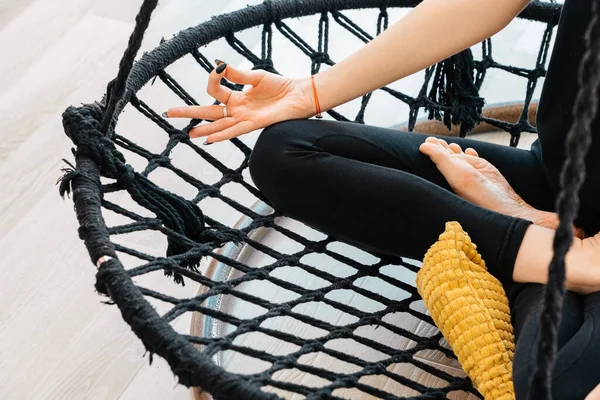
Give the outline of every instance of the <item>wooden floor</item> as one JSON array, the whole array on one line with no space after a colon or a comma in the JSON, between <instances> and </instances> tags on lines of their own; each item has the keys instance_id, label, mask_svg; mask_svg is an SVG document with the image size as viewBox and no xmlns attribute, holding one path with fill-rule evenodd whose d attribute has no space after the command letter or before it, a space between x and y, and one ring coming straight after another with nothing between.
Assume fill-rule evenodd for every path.
<instances>
[{"instance_id":1,"label":"wooden floor","mask_svg":"<svg viewBox=\"0 0 600 400\"><path fill-rule=\"evenodd\" d=\"M60 199L55 184L63 165L62 158L72 159L69 140L62 131L61 113L67 106L97 99L104 93L106 83L115 76L119 60L133 27L132 23L141 1L102 0L0 0L0 168L0 400L49 399L188 399L187 389L178 385L166 363L157 358L151 367L141 344L122 320L116 308L103 305L94 290L95 270L77 233L77 224L71 201ZM161 0L152 25L145 41L144 48L154 47L160 39L225 11L245 7L248 1Z\"/></svg>"},{"instance_id":2,"label":"wooden floor","mask_svg":"<svg viewBox=\"0 0 600 400\"><path fill-rule=\"evenodd\" d=\"M167 365L159 358L150 367L141 344L122 320L116 308L103 305L94 290L95 270L82 243L77 236L77 224L71 200L61 201L55 184L63 165L62 158L72 159L69 141L62 130L61 113L68 106L99 99L105 91L106 83L116 75L117 65L133 27L133 20L141 1L103 0L0 0L0 328L0 400L41 399L140 399L188 399L187 389L178 385ZM161 39L223 12L241 8L259 0L161 0L142 50L154 47Z\"/></svg>"}]
</instances>

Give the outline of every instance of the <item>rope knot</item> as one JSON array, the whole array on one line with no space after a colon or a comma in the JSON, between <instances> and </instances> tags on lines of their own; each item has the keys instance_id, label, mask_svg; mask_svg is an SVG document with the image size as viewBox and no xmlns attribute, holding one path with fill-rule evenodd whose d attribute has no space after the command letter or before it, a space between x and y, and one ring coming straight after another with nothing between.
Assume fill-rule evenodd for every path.
<instances>
[{"instance_id":1,"label":"rope knot","mask_svg":"<svg viewBox=\"0 0 600 400\"><path fill-rule=\"evenodd\" d=\"M303 346L302 345L303 349L307 350L311 352L317 351L322 349L323 348L323 344L320 342L316 340L311 340L306 342L305 342Z\"/></svg>"},{"instance_id":2,"label":"rope knot","mask_svg":"<svg viewBox=\"0 0 600 400\"><path fill-rule=\"evenodd\" d=\"M319 63L319 64L323 63L327 63L330 59L328 54L323 52L315 52L310 55L310 57L313 63Z\"/></svg>"},{"instance_id":3,"label":"rope knot","mask_svg":"<svg viewBox=\"0 0 600 400\"><path fill-rule=\"evenodd\" d=\"M213 186L206 186L200 192L199 191L198 198L203 199L207 197L218 197L220 194L220 190L217 188Z\"/></svg>"},{"instance_id":4,"label":"rope knot","mask_svg":"<svg viewBox=\"0 0 600 400\"><path fill-rule=\"evenodd\" d=\"M81 156L87 157L93 161L100 167L102 175L113 179L117 178L118 164L123 163L124 159L123 155L116 150L114 143L101 132L101 122L104 114L104 110L102 105L98 103L84 105L78 108L70 107L63 113L63 125L67 135L77 147L75 154Z\"/></svg>"},{"instance_id":5,"label":"rope knot","mask_svg":"<svg viewBox=\"0 0 600 400\"><path fill-rule=\"evenodd\" d=\"M308 297L313 301L317 302L321 302L324 300L325 296L326 295L322 292L313 292L315 293L311 293Z\"/></svg>"},{"instance_id":6,"label":"rope knot","mask_svg":"<svg viewBox=\"0 0 600 400\"><path fill-rule=\"evenodd\" d=\"M167 156L162 155L153 159L154 162L161 166L167 166L171 163L171 159Z\"/></svg>"},{"instance_id":7,"label":"rope knot","mask_svg":"<svg viewBox=\"0 0 600 400\"><path fill-rule=\"evenodd\" d=\"M170 138L177 141L178 142L185 142L189 141L190 137L189 136L189 132L177 131L174 133L170 134Z\"/></svg>"},{"instance_id":8,"label":"rope knot","mask_svg":"<svg viewBox=\"0 0 600 400\"><path fill-rule=\"evenodd\" d=\"M276 73L276 71L274 68L273 61L270 59L262 59L255 63L252 69L252 70L256 70L261 69L269 72Z\"/></svg>"},{"instance_id":9,"label":"rope knot","mask_svg":"<svg viewBox=\"0 0 600 400\"><path fill-rule=\"evenodd\" d=\"M131 166L125 163L125 157L117 149L114 142L110 138L103 134L102 123L105 114L104 107L98 103L84 105L78 108L69 107L63 115L63 123L66 133L77 147L76 154L89 159L97 165L101 175L112 179L116 179L118 184L125 188L135 202L154 213L166 228L191 240L182 240L175 236L169 236L167 254L169 256L182 254L192 250L194 242L202 242L202 234L205 230L204 217L197 205L175 194L160 188L146 177L136 173ZM199 266L201 256L185 258L181 265L194 271ZM68 171L61 186L61 190L65 193L67 184L76 176L75 172ZM88 236L88 229L82 225L80 232L82 239ZM178 273L172 273L176 282L183 283L183 277Z\"/></svg>"},{"instance_id":10,"label":"rope knot","mask_svg":"<svg viewBox=\"0 0 600 400\"><path fill-rule=\"evenodd\" d=\"M279 20L279 18L276 13L273 7L272 0L265 0L264 3L267 9L267 13L266 17L264 21L266 25L269 25Z\"/></svg>"},{"instance_id":11,"label":"rope knot","mask_svg":"<svg viewBox=\"0 0 600 400\"><path fill-rule=\"evenodd\" d=\"M238 171L232 170L228 170L227 172L223 173L223 182L229 183L230 182L243 182L243 177Z\"/></svg>"},{"instance_id":12,"label":"rope knot","mask_svg":"<svg viewBox=\"0 0 600 400\"><path fill-rule=\"evenodd\" d=\"M101 106L98 102L93 104L87 104L78 108L72 107L68 107L63 114L63 126L67 135L78 148L86 145L99 133L103 111Z\"/></svg>"},{"instance_id":13,"label":"rope knot","mask_svg":"<svg viewBox=\"0 0 600 400\"><path fill-rule=\"evenodd\" d=\"M287 358L280 358L276 360L273 364L273 367L277 368L277 370L281 370L294 368L295 367L295 363L293 359L291 358L285 357Z\"/></svg>"},{"instance_id":14,"label":"rope knot","mask_svg":"<svg viewBox=\"0 0 600 400\"><path fill-rule=\"evenodd\" d=\"M382 320L382 316L375 314L369 314L362 318L361 317L361 322L365 324L376 325L380 325Z\"/></svg>"},{"instance_id":15,"label":"rope knot","mask_svg":"<svg viewBox=\"0 0 600 400\"><path fill-rule=\"evenodd\" d=\"M475 68L480 71L482 70L486 70L491 67L495 64L495 62L491 57L487 56L488 57L484 57L481 61L476 61L475 64Z\"/></svg>"},{"instance_id":16,"label":"rope knot","mask_svg":"<svg viewBox=\"0 0 600 400\"><path fill-rule=\"evenodd\" d=\"M414 98L410 104L411 107L414 108L421 108L428 104L429 104L429 102L427 98L423 96L419 96L419 97Z\"/></svg>"},{"instance_id":17,"label":"rope knot","mask_svg":"<svg viewBox=\"0 0 600 400\"><path fill-rule=\"evenodd\" d=\"M535 69L531 70L528 75L529 80L536 80L542 77L545 77L546 73L546 71L542 65L537 65Z\"/></svg>"},{"instance_id":18,"label":"rope knot","mask_svg":"<svg viewBox=\"0 0 600 400\"><path fill-rule=\"evenodd\" d=\"M127 188L131 186L135 179L135 172L133 168L128 164L123 165L123 171L119 176L117 179L117 183L123 188Z\"/></svg>"}]
</instances>

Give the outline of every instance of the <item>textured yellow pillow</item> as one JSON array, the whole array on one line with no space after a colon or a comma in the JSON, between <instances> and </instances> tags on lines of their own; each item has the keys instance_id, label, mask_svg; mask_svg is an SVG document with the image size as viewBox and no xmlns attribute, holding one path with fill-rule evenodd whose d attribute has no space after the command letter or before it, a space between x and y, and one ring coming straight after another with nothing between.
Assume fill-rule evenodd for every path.
<instances>
[{"instance_id":1,"label":"textured yellow pillow","mask_svg":"<svg viewBox=\"0 0 600 400\"><path fill-rule=\"evenodd\" d=\"M512 380L512 364L514 349L514 339L508 302L501 283L487 271L485 264L468 235L457 222L447 222L445 231L427 252L421 269L417 275L417 287L434 321L452 348L463 368L485 399L514 399L514 392Z\"/></svg>"}]
</instances>

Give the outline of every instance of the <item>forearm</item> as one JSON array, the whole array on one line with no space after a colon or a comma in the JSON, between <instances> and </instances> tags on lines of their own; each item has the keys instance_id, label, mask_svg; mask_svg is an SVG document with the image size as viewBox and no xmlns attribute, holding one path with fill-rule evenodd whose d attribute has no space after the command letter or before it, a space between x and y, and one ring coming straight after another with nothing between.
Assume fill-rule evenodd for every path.
<instances>
[{"instance_id":1,"label":"forearm","mask_svg":"<svg viewBox=\"0 0 600 400\"><path fill-rule=\"evenodd\" d=\"M447 58L495 34L507 25L527 4L528 0L425 0L407 15L370 42L348 57L335 65L317 74L315 78L321 109L325 111L363 95L397 80L410 75ZM312 89L310 79L304 79L303 84L306 88L306 92L312 99Z\"/></svg>"}]
</instances>

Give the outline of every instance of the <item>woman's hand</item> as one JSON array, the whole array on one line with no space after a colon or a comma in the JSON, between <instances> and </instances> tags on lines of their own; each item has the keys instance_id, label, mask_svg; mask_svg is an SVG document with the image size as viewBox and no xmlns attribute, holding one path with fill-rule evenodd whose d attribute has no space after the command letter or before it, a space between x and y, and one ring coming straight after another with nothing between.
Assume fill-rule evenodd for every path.
<instances>
[{"instance_id":1,"label":"woman's hand","mask_svg":"<svg viewBox=\"0 0 600 400\"><path fill-rule=\"evenodd\" d=\"M164 115L170 118L191 118L214 121L194 128L190 132L190 138L206 137L205 145L233 138L252 131L286 120L308 118L315 115L310 82L309 78L301 79L287 78L261 70L247 71L241 71L221 62L216 62L220 65L211 72L208 83L207 93L226 106L226 117L222 106L218 105L179 107L169 109ZM252 86L243 92L232 90L220 84L223 77L234 83Z\"/></svg>"}]
</instances>

